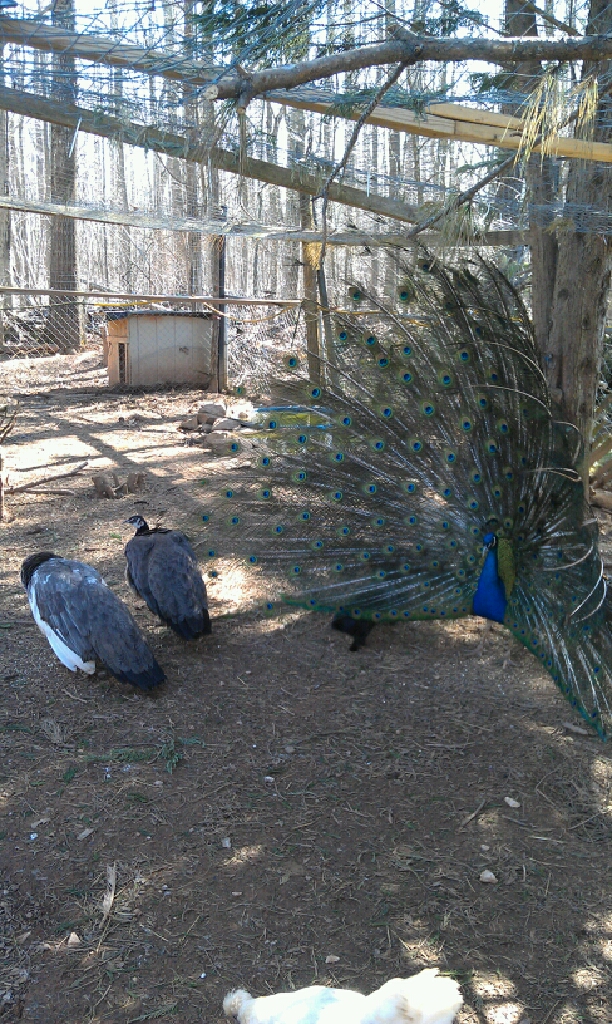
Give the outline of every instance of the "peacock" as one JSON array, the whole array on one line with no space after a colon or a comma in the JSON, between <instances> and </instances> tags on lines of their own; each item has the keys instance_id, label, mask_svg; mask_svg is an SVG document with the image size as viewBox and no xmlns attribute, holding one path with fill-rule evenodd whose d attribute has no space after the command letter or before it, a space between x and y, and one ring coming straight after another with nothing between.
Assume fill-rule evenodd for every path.
<instances>
[{"instance_id":1,"label":"peacock","mask_svg":"<svg viewBox=\"0 0 612 1024\"><path fill-rule=\"evenodd\" d=\"M584 498L582 436L574 426L556 419L527 309L514 286L498 268L479 257L446 264L422 249L414 266L398 264L396 301L382 301L360 284L350 285L345 310L335 315L333 341L317 361L286 350L265 381L255 381L256 405L249 429L228 440L217 487L204 511L211 576L232 569L268 614L290 605L333 614L335 627L351 632L358 647L375 623L456 618L476 614L504 624L540 661L572 705L604 739L610 731L612 707L612 615L598 542L598 526ZM249 392L242 383L235 391L243 398Z\"/></svg>"}]
</instances>

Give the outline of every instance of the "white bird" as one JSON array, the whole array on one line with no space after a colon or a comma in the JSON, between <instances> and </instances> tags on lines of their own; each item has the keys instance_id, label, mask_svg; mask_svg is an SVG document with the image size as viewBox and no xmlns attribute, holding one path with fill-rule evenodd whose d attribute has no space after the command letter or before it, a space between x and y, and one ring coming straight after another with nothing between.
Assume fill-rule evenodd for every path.
<instances>
[{"instance_id":1,"label":"white bird","mask_svg":"<svg viewBox=\"0 0 612 1024\"><path fill-rule=\"evenodd\" d=\"M239 1024L451 1024L463 1003L458 984L452 978L440 977L437 969L426 969L408 979L392 979L367 997L356 991L315 986L290 992L254 998L247 992L240 989L229 993L224 999L223 1010L227 1016L236 1015Z\"/></svg>"}]
</instances>

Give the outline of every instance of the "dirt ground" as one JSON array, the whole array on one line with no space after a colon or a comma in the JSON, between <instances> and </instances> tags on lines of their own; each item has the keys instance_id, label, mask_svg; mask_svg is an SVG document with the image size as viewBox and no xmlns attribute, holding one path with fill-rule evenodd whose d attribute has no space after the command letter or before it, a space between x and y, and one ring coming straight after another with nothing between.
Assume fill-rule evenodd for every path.
<instances>
[{"instance_id":1,"label":"dirt ground","mask_svg":"<svg viewBox=\"0 0 612 1024\"><path fill-rule=\"evenodd\" d=\"M0 602L0 945L0 1017L8 1021L124 1024L169 1018L185 1024L221 1021L223 994L240 985L257 995L317 983L371 990L390 978L434 965L458 978L466 1001L459 1024L610 1024L612 956L612 761L610 747L580 732L581 724L537 662L500 627L486 628L481 620L378 627L358 654L321 616L294 614L273 622L253 614L215 622L213 635L190 645L177 639L132 598L123 578L124 519L137 510L204 543L201 476L215 473L210 456L187 443L176 424L202 397L196 393L112 394L97 349L82 354L0 364L0 392L18 396L23 408L5 451L12 481L19 484L89 459L87 470L56 485L67 494L20 492L9 498L10 520L0 526L3 551ZM17 573L23 556L43 548L94 564L133 610L169 679L153 699L98 673L92 680L74 676L61 666L32 622ZM100 469L147 472L147 491L115 500L95 499L90 475ZM485 870L497 881L480 881Z\"/></svg>"}]
</instances>

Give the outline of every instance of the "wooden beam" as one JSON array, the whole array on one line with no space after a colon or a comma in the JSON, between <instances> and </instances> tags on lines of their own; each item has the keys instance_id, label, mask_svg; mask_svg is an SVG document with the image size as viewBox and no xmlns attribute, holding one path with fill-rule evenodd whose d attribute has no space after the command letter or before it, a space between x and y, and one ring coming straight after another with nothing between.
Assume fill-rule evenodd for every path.
<instances>
[{"instance_id":1,"label":"wooden beam","mask_svg":"<svg viewBox=\"0 0 612 1024\"><path fill-rule=\"evenodd\" d=\"M503 149L518 150L522 144L523 132L523 123L518 119L448 103L444 104L433 104L419 115L405 108L378 106L366 120L368 123L396 131L429 137L483 144ZM558 136L546 150L554 156L595 161L605 163L612 163L612 144L588 141ZM286 93L274 93L270 98L285 105L315 112L328 116L334 115L358 121L361 111L356 107L352 112L338 111L338 101L314 99L314 90L309 90L310 95ZM533 152L541 152L541 146L535 146Z\"/></svg>"},{"instance_id":2,"label":"wooden beam","mask_svg":"<svg viewBox=\"0 0 612 1024\"><path fill-rule=\"evenodd\" d=\"M18 198L0 196L0 210L4 209L46 216L61 216L88 222L105 223L147 230L160 230L195 233L205 235L243 238L248 237L269 241L279 241L322 242L322 233L315 231L303 231L258 224L173 217L137 212L96 210L90 207L72 206L56 203L31 201ZM363 246L376 247L389 246L404 247L418 244L417 240L399 232L370 233L361 231L335 232L327 236L327 244L334 246ZM511 247L528 243L528 232L511 231L490 231L471 240L457 240L456 245L503 246ZM429 232L420 236L419 241L428 246L443 246L449 244L439 233Z\"/></svg>"},{"instance_id":3,"label":"wooden beam","mask_svg":"<svg viewBox=\"0 0 612 1024\"><path fill-rule=\"evenodd\" d=\"M0 107L25 116L63 125L97 136L118 139L127 144L196 162L211 162L213 166L225 171L315 196L319 195L326 178L325 174L313 174L303 168L284 168L272 163L252 158L241 160L239 154L215 148L211 150L202 144L193 144L187 138L146 126L142 126L69 104L61 104L41 96L0 86ZM329 200L408 223L417 223L419 219L419 207L376 195L367 195L365 191L333 182L329 190Z\"/></svg>"},{"instance_id":4,"label":"wooden beam","mask_svg":"<svg viewBox=\"0 0 612 1024\"><path fill-rule=\"evenodd\" d=\"M155 50L121 42L114 38L89 33L81 34L53 25L45 24L35 20L1 17L0 22L0 45L11 43L49 52L64 53L79 59L139 71L145 74L202 85L212 80L224 71L223 67L208 61L196 61L180 52Z\"/></svg>"}]
</instances>

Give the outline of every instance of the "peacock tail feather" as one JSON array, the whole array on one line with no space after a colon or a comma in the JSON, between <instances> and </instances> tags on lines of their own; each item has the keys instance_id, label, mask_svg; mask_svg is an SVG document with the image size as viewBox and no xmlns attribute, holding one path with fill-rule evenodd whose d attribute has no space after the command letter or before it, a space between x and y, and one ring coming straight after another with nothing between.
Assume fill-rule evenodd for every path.
<instances>
[{"instance_id":1,"label":"peacock tail feather","mask_svg":"<svg viewBox=\"0 0 612 1024\"><path fill-rule=\"evenodd\" d=\"M290 605L374 621L456 618L470 614L483 563L483 537L496 534L498 567L507 600L504 624L539 658L568 699L603 737L610 728L612 685L612 633L596 525L585 502L581 474L583 442L575 427L555 421L528 314L516 290L496 268L480 260L449 268L425 253L416 269L404 270L395 305L390 309L357 284L349 289L351 311L336 316L334 350L320 364L314 381L297 353L287 353L268 379L268 394L255 411L252 432L244 431L227 443L221 486L205 513L211 575L233 566L248 577L243 586L270 613Z\"/></svg>"}]
</instances>

